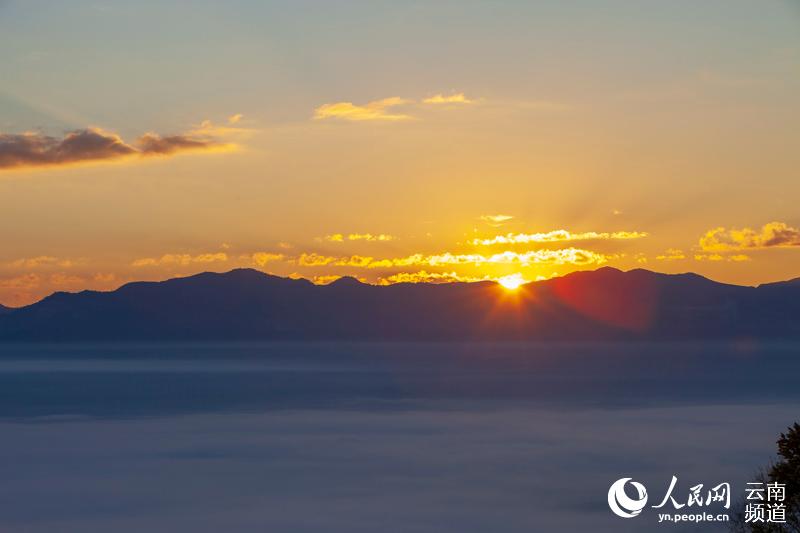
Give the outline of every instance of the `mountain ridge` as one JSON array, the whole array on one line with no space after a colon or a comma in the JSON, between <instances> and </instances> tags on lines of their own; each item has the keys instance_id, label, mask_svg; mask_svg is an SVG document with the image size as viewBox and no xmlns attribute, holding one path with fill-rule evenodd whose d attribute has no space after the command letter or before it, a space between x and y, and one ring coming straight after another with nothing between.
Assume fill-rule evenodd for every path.
<instances>
[{"instance_id":1,"label":"mountain ridge","mask_svg":"<svg viewBox=\"0 0 800 533\"><path fill-rule=\"evenodd\" d=\"M626 271L608 267L525 284L512 292L491 281L437 284L405 283L383 286L367 284L349 276L322 287L304 279L283 278L252 269L237 269L223 273L206 272L157 282L130 282L113 291L58 292L28 306L0 313L0 341L112 340L588 340L763 338L771 339L800 338L800 283L794 280L751 287L720 283L693 273L663 274L641 269Z\"/></svg>"}]
</instances>

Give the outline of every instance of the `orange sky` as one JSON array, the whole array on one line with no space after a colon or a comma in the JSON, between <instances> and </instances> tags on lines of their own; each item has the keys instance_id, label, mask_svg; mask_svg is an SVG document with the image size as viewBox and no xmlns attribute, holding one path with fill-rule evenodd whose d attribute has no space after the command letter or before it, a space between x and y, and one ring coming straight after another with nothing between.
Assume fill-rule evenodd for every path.
<instances>
[{"instance_id":1,"label":"orange sky","mask_svg":"<svg viewBox=\"0 0 800 533\"><path fill-rule=\"evenodd\" d=\"M100 9L92 1L42 11L24 3L0 4L0 70L0 166L0 303L18 307L58 290L112 289L130 280L151 280L246 266L285 276L301 276L323 283L346 274L374 283L495 279L510 275L529 281L601 266L701 273L719 281L754 284L800 276L800 220L795 199L800 197L798 129L800 122L800 11L792 3L729 1L653 3L610 1L602 8L532 2L394 4L343 2L335 10L326 2L301 2L294 6L239 4L233 10L199 2L187 19L186 7L109 2Z\"/></svg>"}]
</instances>

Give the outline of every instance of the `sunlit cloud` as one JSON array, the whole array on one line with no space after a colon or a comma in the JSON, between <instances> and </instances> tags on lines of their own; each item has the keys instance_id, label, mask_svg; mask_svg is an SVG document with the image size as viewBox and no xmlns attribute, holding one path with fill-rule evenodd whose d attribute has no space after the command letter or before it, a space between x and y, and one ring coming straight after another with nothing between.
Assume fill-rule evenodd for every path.
<instances>
[{"instance_id":1,"label":"sunlit cloud","mask_svg":"<svg viewBox=\"0 0 800 533\"><path fill-rule=\"evenodd\" d=\"M42 255L42 256L27 258L21 258L5 263L5 266L13 268L19 268L30 269L42 267L50 267L55 266L63 268L68 268L75 265L76 261L74 260Z\"/></svg>"},{"instance_id":2,"label":"sunlit cloud","mask_svg":"<svg viewBox=\"0 0 800 533\"><path fill-rule=\"evenodd\" d=\"M467 98L463 92L459 93L455 93L450 95L437 94L433 96L426 98L422 101L425 104L471 104L476 102L474 100Z\"/></svg>"},{"instance_id":3,"label":"sunlit cloud","mask_svg":"<svg viewBox=\"0 0 800 533\"><path fill-rule=\"evenodd\" d=\"M130 144L123 140L118 134L95 127L86 128L70 131L60 138L46 135L40 132L27 132L19 134L0 134L0 170L5 169L63 166L93 162L105 162L130 158L142 158L156 156L168 156L183 152L221 150L231 146L222 143L211 136L196 132L185 134L163 136L152 132L146 133Z\"/></svg>"},{"instance_id":4,"label":"sunlit cloud","mask_svg":"<svg viewBox=\"0 0 800 533\"><path fill-rule=\"evenodd\" d=\"M413 103L414 101L398 97L392 97L374 101L362 105L358 105L345 101L334 103L321 105L315 110L314 119L318 120L333 119L337 119L351 121L398 121L412 119L410 115L395 112L391 112L392 108Z\"/></svg>"},{"instance_id":5,"label":"sunlit cloud","mask_svg":"<svg viewBox=\"0 0 800 533\"><path fill-rule=\"evenodd\" d=\"M325 266L340 261L340 258L332 256L327 256L315 253L304 253L294 260L296 263L302 266L314 267Z\"/></svg>"},{"instance_id":6,"label":"sunlit cloud","mask_svg":"<svg viewBox=\"0 0 800 533\"><path fill-rule=\"evenodd\" d=\"M538 264L549 264L560 265L567 264L578 265L601 264L608 261L607 255L587 250L571 248L552 250L540 250L521 252L507 251L492 255L470 254L455 254L447 253L425 257L423 262L433 266L447 264L519 264L523 266Z\"/></svg>"},{"instance_id":7,"label":"sunlit cloud","mask_svg":"<svg viewBox=\"0 0 800 533\"><path fill-rule=\"evenodd\" d=\"M264 252L256 252L251 255L250 258L254 264L262 267L271 262L283 260L285 256L283 254Z\"/></svg>"},{"instance_id":8,"label":"sunlit cloud","mask_svg":"<svg viewBox=\"0 0 800 533\"><path fill-rule=\"evenodd\" d=\"M314 253L304 253L295 260L298 265L311 267L330 266L343 266L370 269L415 266L430 266L434 267L451 265L517 264L524 266L537 264L560 265L568 264L575 265L581 265L602 264L608 261L610 257L604 254L576 248L567 248L555 250L539 250L523 252L507 251L491 255L473 254L455 254L448 252L434 255L416 254L398 258L377 259L369 256L352 255L343 257L337 256L330 256Z\"/></svg>"},{"instance_id":9,"label":"sunlit cloud","mask_svg":"<svg viewBox=\"0 0 800 533\"><path fill-rule=\"evenodd\" d=\"M456 272L443 273L429 272L423 270L415 272L401 272L377 279L379 285L387 285L399 283L441 283L464 282L473 282L485 280L487 278L458 275Z\"/></svg>"},{"instance_id":10,"label":"sunlit cloud","mask_svg":"<svg viewBox=\"0 0 800 533\"><path fill-rule=\"evenodd\" d=\"M662 261L671 261L682 260L686 259L685 253L679 249L671 248L666 250L663 254L656 256L656 259Z\"/></svg>"},{"instance_id":11,"label":"sunlit cloud","mask_svg":"<svg viewBox=\"0 0 800 533\"><path fill-rule=\"evenodd\" d=\"M210 120L204 120L199 124L194 126L186 135L190 137L208 139L212 138L216 139L223 138L238 138L247 137L256 132L254 129L242 127L238 125L244 115L238 114L228 118L228 124L216 124Z\"/></svg>"},{"instance_id":12,"label":"sunlit cloud","mask_svg":"<svg viewBox=\"0 0 800 533\"><path fill-rule=\"evenodd\" d=\"M205 253L196 255L184 254L166 254L157 258L143 258L133 261L132 266L137 267L160 266L164 265L177 266L185 266L197 263L204 263L223 262L228 260L227 254L223 252L218 252L214 253Z\"/></svg>"},{"instance_id":13,"label":"sunlit cloud","mask_svg":"<svg viewBox=\"0 0 800 533\"><path fill-rule=\"evenodd\" d=\"M331 242L344 242L345 240L352 241L357 241L380 242L391 241L397 239L393 235L385 234L380 234L362 233L364 234L355 233L347 234L335 233L324 236L324 240Z\"/></svg>"},{"instance_id":14,"label":"sunlit cloud","mask_svg":"<svg viewBox=\"0 0 800 533\"><path fill-rule=\"evenodd\" d=\"M783 222L771 222L766 224L759 230L750 228L734 229L727 229L723 227L718 227L710 230L699 239L700 248L704 251L709 251L713 252L784 247L793 247L800 246L800 229L791 227Z\"/></svg>"},{"instance_id":15,"label":"sunlit cloud","mask_svg":"<svg viewBox=\"0 0 800 533\"><path fill-rule=\"evenodd\" d=\"M326 285L343 277L339 275L321 275L319 276L314 276L311 281L317 285Z\"/></svg>"},{"instance_id":16,"label":"sunlit cloud","mask_svg":"<svg viewBox=\"0 0 800 533\"><path fill-rule=\"evenodd\" d=\"M10 278L6 278L0 279L0 288L4 289L25 290L35 289L41 284L41 276L34 273L28 273Z\"/></svg>"},{"instance_id":17,"label":"sunlit cloud","mask_svg":"<svg viewBox=\"0 0 800 533\"><path fill-rule=\"evenodd\" d=\"M51 285L62 287L69 286L79 286L85 283L85 279L79 276L72 275L64 273L55 273L49 276L49 281Z\"/></svg>"},{"instance_id":18,"label":"sunlit cloud","mask_svg":"<svg viewBox=\"0 0 800 533\"><path fill-rule=\"evenodd\" d=\"M314 120L335 119L350 121L402 121L416 118L407 112L399 112L396 108L403 106L421 110L423 106L432 106L453 107L459 105L473 104L477 101L464 96L466 95L462 92L447 95L439 93L421 100L417 100L399 97L391 97L373 101L363 104L356 104L346 101L324 104L316 108L313 116Z\"/></svg>"},{"instance_id":19,"label":"sunlit cloud","mask_svg":"<svg viewBox=\"0 0 800 533\"><path fill-rule=\"evenodd\" d=\"M545 233L539 233L525 234L521 233L515 234L510 233L493 237L488 239L475 239L471 241L472 244L485 246L501 244L544 243L566 241L593 240L618 240L637 239L647 237L649 233L643 232L630 231L608 232L593 232L573 233L566 230L555 230Z\"/></svg>"},{"instance_id":20,"label":"sunlit cloud","mask_svg":"<svg viewBox=\"0 0 800 533\"><path fill-rule=\"evenodd\" d=\"M492 215L488 214L486 215L482 215L478 218L484 222L491 226L495 227L500 226L508 222L514 218L512 215L498 214Z\"/></svg>"},{"instance_id":21,"label":"sunlit cloud","mask_svg":"<svg viewBox=\"0 0 800 533\"><path fill-rule=\"evenodd\" d=\"M291 260L301 266L311 267L330 266L343 266L361 268L370 268L378 261L372 257L367 256L355 255L341 257L339 256L331 256L315 253L303 253L298 257ZM387 264L391 265L391 262Z\"/></svg>"},{"instance_id":22,"label":"sunlit cloud","mask_svg":"<svg viewBox=\"0 0 800 533\"><path fill-rule=\"evenodd\" d=\"M744 254L724 255L714 253L712 254L695 254L694 259L698 261L704 261L719 262L723 261L734 262L744 262L752 260L750 257Z\"/></svg>"}]
</instances>

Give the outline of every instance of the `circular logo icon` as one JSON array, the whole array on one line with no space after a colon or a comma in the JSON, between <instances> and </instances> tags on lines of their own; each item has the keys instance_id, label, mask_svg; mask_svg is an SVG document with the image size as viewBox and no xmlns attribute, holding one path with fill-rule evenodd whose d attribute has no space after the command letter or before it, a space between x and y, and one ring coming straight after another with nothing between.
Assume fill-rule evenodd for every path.
<instances>
[{"instance_id":1,"label":"circular logo icon","mask_svg":"<svg viewBox=\"0 0 800 533\"><path fill-rule=\"evenodd\" d=\"M622 478L613 483L608 492L608 504L610 508L617 516L625 518L631 518L637 516L645 506L648 498L646 489L642 484L631 480L633 478ZM637 493L637 499L631 498L625 493L625 487L628 482L633 486Z\"/></svg>"}]
</instances>

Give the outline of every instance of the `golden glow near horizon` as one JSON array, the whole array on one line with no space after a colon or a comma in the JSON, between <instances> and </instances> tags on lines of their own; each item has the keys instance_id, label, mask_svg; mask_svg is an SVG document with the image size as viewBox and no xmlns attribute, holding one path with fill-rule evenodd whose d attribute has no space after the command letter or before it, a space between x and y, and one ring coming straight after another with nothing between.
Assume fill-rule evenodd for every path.
<instances>
[{"instance_id":1,"label":"golden glow near horizon","mask_svg":"<svg viewBox=\"0 0 800 533\"><path fill-rule=\"evenodd\" d=\"M514 291L527 282L520 273L515 273L500 277L496 281L502 286L508 290Z\"/></svg>"},{"instance_id":2,"label":"golden glow near horizon","mask_svg":"<svg viewBox=\"0 0 800 533\"><path fill-rule=\"evenodd\" d=\"M489 229L478 233L485 234L460 243L454 240L449 251L407 253L407 249L427 244L419 239L377 232L336 232L308 240L305 244L280 241L267 250L251 250L229 243L219 244L219 249L193 252L173 252L133 258L117 263L101 262L88 257L65 257L45 255L19 258L0 264L0 271L14 273L0 280L0 294L7 305L24 305L57 290L73 291L88 288L108 291L128 281L158 280L210 270L219 272L243 267L259 269L276 275L308 279L317 284L326 284L347 274L365 282L384 285L396 283L436 283L494 281L511 291L530 281L545 279L580 269L593 269L606 265L621 267L648 267L655 270L669 270L669 265L678 264L685 270L694 270L689 264L753 262L752 256L765 253L770 248L789 248L800 246L800 230L779 222L766 223L760 230L713 228L698 237L695 245L685 249L669 248L649 254L630 249L627 241L647 241L648 232L627 230L574 232L562 229L531 233L508 233L491 236L497 226L516 218L509 215L504 218L481 216Z\"/></svg>"},{"instance_id":3,"label":"golden glow near horizon","mask_svg":"<svg viewBox=\"0 0 800 533\"><path fill-rule=\"evenodd\" d=\"M800 153L793 144L800 118L800 12L791 2L759 3L719 0L662 2L642 11L635 0L603 3L512 2L460 3L455 21L451 3L383 3L323 2L315 9L292 9L288 4L233 1L237 9L220 10L212 3L196 3L188 25L185 5L160 6L78 0L39 9L27 2L0 2L0 72L0 162L0 303L15 306L31 303L55 291L111 290L125 283L245 267L325 283L348 274L371 284L535 280L606 266L697 273L728 283L754 284L800 277L800 217L793 199L800 196Z\"/></svg>"}]
</instances>

